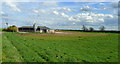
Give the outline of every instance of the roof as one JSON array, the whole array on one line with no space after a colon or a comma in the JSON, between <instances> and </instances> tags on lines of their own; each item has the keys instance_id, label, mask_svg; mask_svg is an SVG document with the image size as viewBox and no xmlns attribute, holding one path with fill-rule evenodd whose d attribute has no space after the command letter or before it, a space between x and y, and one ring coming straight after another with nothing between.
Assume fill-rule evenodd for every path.
<instances>
[{"instance_id":1,"label":"roof","mask_svg":"<svg viewBox=\"0 0 120 64\"><path fill-rule=\"evenodd\" d=\"M51 29L45 26L39 26L36 28L45 29ZM33 28L33 26L21 26L23 27L18 27L21 28Z\"/></svg>"},{"instance_id":2,"label":"roof","mask_svg":"<svg viewBox=\"0 0 120 64\"><path fill-rule=\"evenodd\" d=\"M18 27L21 28L33 28L33 26L21 26L23 27Z\"/></svg>"},{"instance_id":3,"label":"roof","mask_svg":"<svg viewBox=\"0 0 120 64\"><path fill-rule=\"evenodd\" d=\"M38 28L43 29L51 29L45 26L38 26Z\"/></svg>"}]
</instances>

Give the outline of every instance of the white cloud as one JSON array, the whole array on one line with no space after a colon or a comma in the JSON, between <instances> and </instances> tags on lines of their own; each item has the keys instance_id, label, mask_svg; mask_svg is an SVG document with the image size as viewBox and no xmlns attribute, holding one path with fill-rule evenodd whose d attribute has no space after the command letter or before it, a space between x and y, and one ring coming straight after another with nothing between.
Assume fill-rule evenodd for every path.
<instances>
[{"instance_id":1,"label":"white cloud","mask_svg":"<svg viewBox=\"0 0 120 64\"><path fill-rule=\"evenodd\" d=\"M17 3L13 2L5 2L5 4L11 8L13 10L17 12L21 12L21 9L17 7Z\"/></svg>"},{"instance_id":2,"label":"white cloud","mask_svg":"<svg viewBox=\"0 0 120 64\"><path fill-rule=\"evenodd\" d=\"M68 19L70 21L76 21L80 22L81 20L78 18L70 16Z\"/></svg>"},{"instance_id":3,"label":"white cloud","mask_svg":"<svg viewBox=\"0 0 120 64\"><path fill-rule=\"evenodd\" d=\"M54 14L58 15L59 13L60 12L54 11L53 12Z\"/></svg>"},{"instance_id":4,"label":"white cloud","mask_svg":"<svg viewBox=\"0 0 120 64\"><path fill-rule=\"evenodd\" d=\"M101 18L99 19L98 20L98 21L103 22L105 21L103 20L105 19Z\"/></svg>"},{"instance_id":5,"label":"white cloud","mask_svg":"<svg viewBox=\"0 0 120 64\"><path fill-rule=\"evenodd\" d=\"M75 21L80 22L89 22L94 23L98 22L99 23L103 22L107 19L112 19L117 16L113 16L112 14L102 14L98 13L100 14L92 13L84 13L78 14L73 16L67 15L64 13L62 13L62 16L68 18L69 21L77 22Z\"/></svg>"},{"instance_id":6,"label":"white cloud","mask_svg":"<svg viewBox=\"0 0 120 64\"><path fill-rule=\"evenodd\" d=\"M37 9L39 10L33 10L34 13L46 13L46 11L42 9Z\"/></svg>"},{"instance_id":7,"label":"white cloud","mask_svg":"<svg viewBox=\"0 0 120 64\"><path fill-rule=\"evenodd\" d=\"M101 5L105 5L105 4L101 2L102 3L98 3Z\"/></svg>"},{"instance_id":8,"label":"white cloud","mask_svg":"<svg viewBox=\"0 0 120 64\"><path fill-rule=\"evenodd\" d=\"M74 21L72 24L76 24Z\"/></svg>"},{"instance_id":9,"label":"white cloud","mask_svg":"<svg viewBox=\"0 0 120 64\"><path fill-rule=\"evenodd\" d=\"M62 7L58 7L54 8L50 8L55 11L66 12L74 12L74 10L70 8Z\"/></svg>"},{"instance_id":10,"label":"white cloud","mask_svg":"<svg viewBox=\"0 0 120 64\"><path fill-rule=\"evenodd\" d=\"M82 19L85 20L89 22L104 22L104 19L107 19L105 18L109 19L113 18L113 15L109 14L104 14L98 13L100 14L90 13L82 13L84 14L79 14L75 16L80 18L78 19Z\"/></svg>"},{"instance_id":11,"label":"white cloud","mask_svg":"<svg viewBox=\"0 0 120 64\"><path fill-rule=\"evenodd\" d=\"M0 11L0 15L6 14L2 11Z\"/></svg>"},{"instance_id":12,"label":"white cloud","mask_svg":"<svg viewBox=\"0 0 120 64\"><path fill-rule=\"evenodd\" d=\"M42 5L45 6L57 6L58 4L58 2L52 1L46 1L48 2L43 2Z\"/></svg>"},{"instance_id":13,"label":"white cloud","mask_svg":"<svg viewBox=\"0 0 120 64\"><path fill-rule=\"evenodd\" d=\"M116 17L116 16L111 15L113 14L109 14L95 13L80 13L75 15L71 15L64 13L66 12L57 11L53 11L54 14L57 15L59 16L57 17L61 16L67 19L69 20L67 21L80 22L85 22L96 23L100 23L105 22L106 19L112 19Z\"/></svg>"},{"instance_id":14,"label":"white cloud","mask_svg":"<svg viewBox=\"0 0 120 64\"><path fill-rule=\"evenodd\" d=\"M79 9L84 12L92 11L94 9L89 6L85 6Z\"/></svg>"},{"instance_id":15,"label":"white cloud","mask_svg":"<svg viewBox=\"0 0 120 64\"><path fill-rule=\"evenodd\" d=\"M33 10L34 13L38 13L40 11L36 10Z\"/></svg>"},{"instance_id":16,"label":"white cloud","mask_svg":"<svg viewBox=\"0 0 120 64\"><path fill-rule=\"evenodd\" d=\"M66 15L66 14L62 12L63 13L59 13L64 17L67 17L68 19L69 15Z\"/></svg>"},{"instance_id":17,"label":"white cloud","mask_svg":"<svg viewBox=\"0 0 120 64\"><path fill-rule=\"evenodd\" d=\"M73 11L69 8L61 8L65 11L71 12Z\"/></svg>"}]
</instances>

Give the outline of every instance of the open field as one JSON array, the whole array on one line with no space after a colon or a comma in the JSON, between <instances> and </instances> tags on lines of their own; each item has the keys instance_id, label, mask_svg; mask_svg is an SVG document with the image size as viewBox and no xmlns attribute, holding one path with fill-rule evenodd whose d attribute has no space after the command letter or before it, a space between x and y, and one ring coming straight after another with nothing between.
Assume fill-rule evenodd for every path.
<instances>
[{"instance_id":1,"label":"open field","mask_svg":"<svg viewBox=\"0 0 120 64\"><path fill-rule=\"evenodd\" d=\"M0 32L0 62L1 64L2 56L2 32Z\"/></svg>"},{"instance_id":2,"label":"open field","mask_svg":"<svg viewBox=\"0 0 120 64\"><path fill-rule=\"evenodd\" d=\"M69 32L63 31L65 32L59 32L55 34L35 34L34 33L30 34L29 33L25 34L15 33L11 33L7 32L2 35L2 53L3 53L2 57L2 61L5 62L117 62L118 60L118 34L116 33L99 33L75 32L67 31Z\"/></svg>"}]
</instances>

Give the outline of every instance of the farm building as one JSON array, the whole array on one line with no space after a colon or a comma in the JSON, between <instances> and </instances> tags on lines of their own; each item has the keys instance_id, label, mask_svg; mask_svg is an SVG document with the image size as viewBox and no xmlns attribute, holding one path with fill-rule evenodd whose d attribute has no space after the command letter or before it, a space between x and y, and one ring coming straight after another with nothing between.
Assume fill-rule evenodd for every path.
<instances>
[{"instance_id":1,"label":"farm building","mask_svg":"<svg viewBox=\"0 0 120 64\"><path fill-rule=\"evenodd\" d=\"M34 32L47 33L54 33L56 31L45 26L38 26L35 24L32 26L23 26L18 28L18 32Z\"/></svg>"}]
</instances>

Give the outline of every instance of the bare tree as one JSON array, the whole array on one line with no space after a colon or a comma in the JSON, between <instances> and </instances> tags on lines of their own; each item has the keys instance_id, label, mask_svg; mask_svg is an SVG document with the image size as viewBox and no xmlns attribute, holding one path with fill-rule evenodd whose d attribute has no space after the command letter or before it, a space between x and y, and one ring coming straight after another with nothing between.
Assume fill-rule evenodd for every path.
<instances>
[{"instance_id":1,"label":"bare tree","mask_svg":"<svg viewBox=\"0 0 120 64\"><path fill-rule=\"evenodd\" d=\"M82 27L83 31L88 31L88 29L84 24Z\"/></svg>"},{"instance_id":2,"label":"bare tree","mask_svg":"<svg viewBox=\"0 0 120 64\"><path fill-rule=\"evenodd\" d=\"M90 31L94 31L94 28L92 27L89 28Z\"/></svg>"},{"instance_id":3,"label":"bare tree","mask_svg":"<svg viewBox=\"0 0 120 64\"><path fill-rule=\"evenodd\" d=\"M101 30L99 31L105 31L105 27L103 26L102 25L99 29Z\"/></svg>"}]
</instances>

